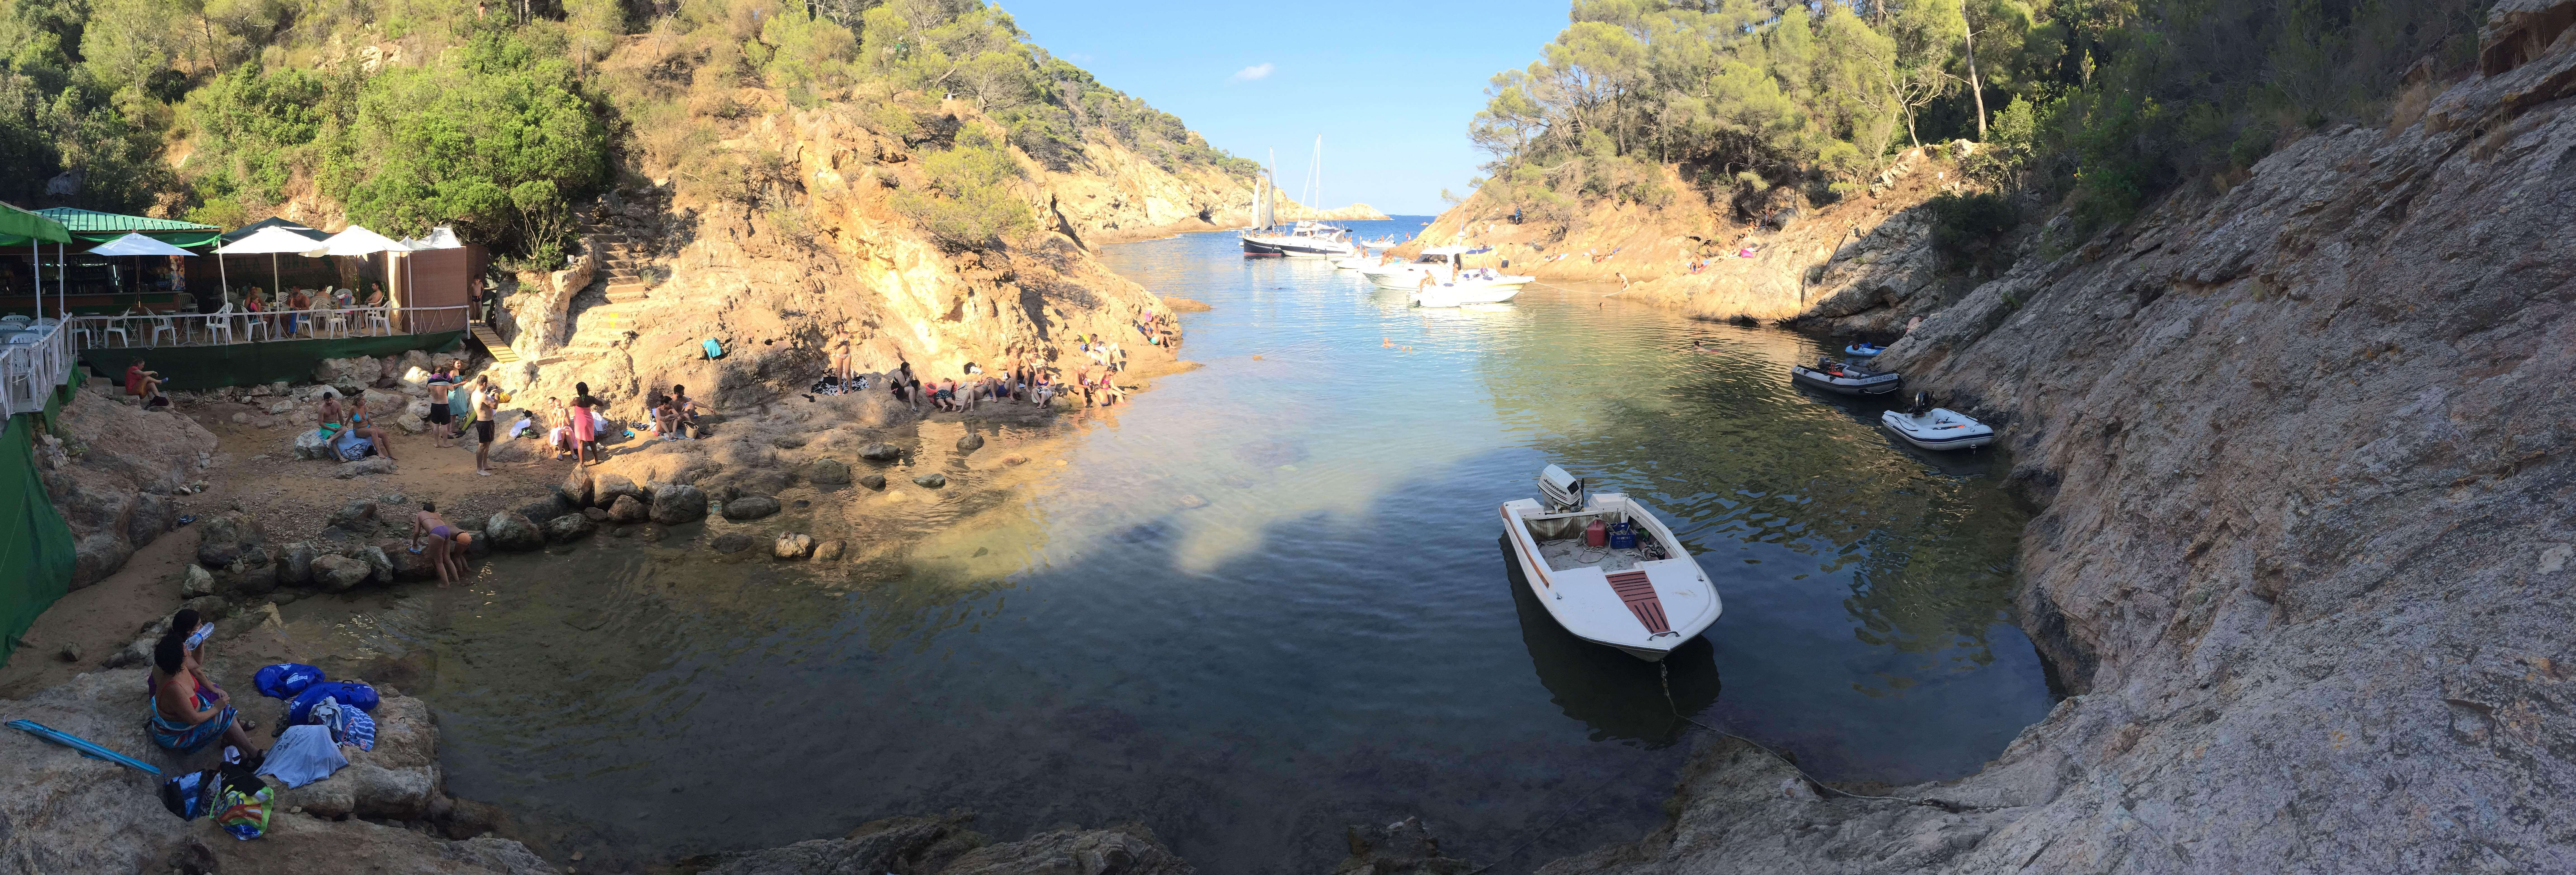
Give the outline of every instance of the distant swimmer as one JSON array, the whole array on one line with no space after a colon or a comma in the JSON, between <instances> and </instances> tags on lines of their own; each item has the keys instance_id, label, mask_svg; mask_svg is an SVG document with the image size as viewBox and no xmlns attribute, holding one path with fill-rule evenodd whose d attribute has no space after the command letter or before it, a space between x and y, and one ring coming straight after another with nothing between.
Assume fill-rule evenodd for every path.
<instances>
[{"instance_id":1,"label":"distant swimmer","mask_svg":"<svg viewBox=\"0 0 2576 875\"><path fill-rule=\"evenodd\" d=\"M1705 340L1694 340L1692 351L1704 354L1713 354L1721 351L1719 349L1706 345Z\"/></svg>"}]
</instances>

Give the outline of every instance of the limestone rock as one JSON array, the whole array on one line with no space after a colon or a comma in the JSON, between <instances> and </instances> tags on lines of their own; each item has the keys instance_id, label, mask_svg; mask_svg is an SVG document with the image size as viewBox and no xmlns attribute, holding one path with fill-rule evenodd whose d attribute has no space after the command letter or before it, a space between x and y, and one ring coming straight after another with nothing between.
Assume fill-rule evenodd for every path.
<instances>
[{"instance_id":1,"label":"limestone rock","mask_svg":"<svg viewBox=\"0 0 2576 875\"><path fill-rule=\"evenodd\" d=\"M348 590L372 577L373 569L367 562L335 554L324 554L313 559L311 565L313 579L319 588L329 591L336 592Z\"/></svg>"},{"instance_id":2,"label":"limestone rock","mask_svg":"<svg viewBox=\"0 0 2576 875\"><path fill-rule=\"evenodd\" d=\"M593 500L596 505L606 508L613 507L619 497L636 497L639 503L643 500L634 481L622 474L604 472L592 475Z\"/></svg>"},{"instance_id":3,"label":"limestone rock","mask_svg":"<svg viewBox=\"0 0 2576 875\"><path fill-rule=\"evenodd\" d=\"M340 463L334 472L333 477L341 479L350 479L361 476L387 474L393 473L396 467L394 460L381 456L372 456L358 460Z\"/></svg>"},{"instance_id":4,"label":"limestone rock","mask_svg":"<svg viewBox=\"0 0 2576 875\"><path fill-rule=\"evenodd\" d=\"M859 483L870 490L883 490L887 483L887 478L880 474L869 474L859 478Z\"/></svg>"},{"instance_id":5,"label":"limestone rock","mask_svg":"<svg viewBox=\"0 0 2576 875\"><path fill-rule=\"evenodd\" d=\"M351 500L330 515L328 525L355 534L363 535L373 533L380 523L379 506L376 501L362 498Z\"/></svg>"},{"instance_id":6,"label":"limestone rock","mask_svg":"<svg viewBox=\"0 0 2576 875\"><path fill-rule=\"evenodd\" d=\"M633 494L620 495L608 509L609 519L619 523L631 523L643 521L649 518L648 510Z\"/></svg>"},{"instance_id":7,"label":"limestone rock","mask_svg":"<svg viewBox=\"0 0 2576 875\"><path fill-rule=\"evenodd\" d=\"M65 643L57 650L57 658L64 662L71 663L79 663L83 657L83 650L78 643Z\"/></svg>"},{"instance_id":8,"label":"limestone rock","mask_svg":"<svg viewBox=\"0 0 2576 875\"><path fill-rule=\"evenodd\" d=\"M417 582L437 579L437 572L430 562L426 546L418 553L411 552L409 542L405 540L388 539L375 542L367 558L371 561L376 554L385 557L388 563L388 570L392 582Z\"/></svg>"},{"instance_id":9,"label":"limestone rock","mask_svg":"<svg viewBox=\"0 0 2576 875\"><path fill-rule=\"evenodd\" d=\"M586 507L581 510L581 515L595 523L610 521L610 516L607 510L597 507Z\"/></svg>"},{"instance_id":10,"label":"limestone rock","mask_svg":"<svg viewBox=\"0 0 2576 875\"><path fill-rule=\"evenodd\" d=\"M275 589L280 579L280 570L275 563L264 563L253 566L238 561L232 570L218 579L218 594L234 596L255 597L263 596Z\"/></svg>"},{"instance_id":11,"label":"limestone rock","mask_svg":"<svg viewBox=\"0 0 2576 875\"><path fill-rule=\"evenodd\" d=\"M186 570L181 587L181 597L192 598L215 594L216 583L213 575L201 566L191 564Z\"/></svg>"},{"instance_id":12,"label":"limestone rock","mask_svg":"<svg viewBox=\"0 0 2576 875\"><path fill-rule=\"evenodd\" d=\"M395 582L396 566L390 554L377 545L370 544L344 550L344 555L367 563L370 571L369 580L377 585L388 585ZM407 547L399 542L395 542L396 549L407 553Z\"/></svg>"},{"instance_id":13,"label":"limestone rock","mask_svg":"<svg viewBox=\"0 0 2576 875\"><path fill-rule=\"evenodd\" d=\"M565 514L545 523L543 528L547 541L555 543L564 543L588 537L597 531L598 525L583 514Z\"/></svg>"},{"instance_id":14,"label":"limestone rock","mask_svg":"<svg viewBox=\"0 0 2576 875\"><path fill-rule=\"evenodd\" d=\"M839 540L826 540L815 543L813 557L814 561L836 561L842 558L846 549L846 542Z\"/></svg>"},{"instance_id":15,"label":"limestone rock","mask_svg":"<svg viewBox=\"0 0 2576 875\"><path fill-rule=\"evenodd\" d=\"M775 541L773 547L773 557L782 560L802 560L814 550L814 541L809 535L794 533L783 533Z\"/></svg>"},{"instance_id":16,"label":"limestone rock","mask_svg":"<svg viewBox=\"0 0 2576 875\"><path fill-rule=\"evenodd\" d=\"M709 547L719 553L726 554L737 553L750 548L756 544L756 539L749 535L739 532L727 532L717 536L710 541Z\"/></svg>"},{"instance_id":17,"label":"limestone rock","mask_svg":"<svg viewBox=\"0 0 2576 875\"><path fill-rule=\"evenodd\" d=\"M317 460L332 461L336 460L328 439L321 435L318 430L299 430L293 439L290 452L293 458L301 460Z\"/></svg>"},{"instance_id":18,"label":"limestone rock","mask_svg":"<svg viewBox=\"0 0 2576 875\"><path fill-rule=\"evenodd\" d=\"M417 435L423 433L427 428L427 423L423 418L407 411L393 417L394 424L408 434Z\"/></svg>"},{"instance_id":19,"label":"limestone rock","mask_svg":"<svg viewBox=\"0 0 2576 875\"><path fill-rule=\"evenodd\" d=\"M512 552L526 552L543 548L546 539L544 533L524 514L513 511L502 511L492 515L484 528L496 550Z\"/></svg>"},{"instance_id":20,"label":"limestone rock","mask_svg":"<svg viewBox=\"0 0 2576 875\"><path fill-rule=\"evenodd\" d=\"M256 551L265 537L258 523L246 515L234 510L205 516L196 524L199 531L199 544L196 554L198 564L211 568L227 567Z\"/></svg>"},{"instance_id":21,"label":"limestone rock","mask_svg":"<svg viewBox=\"0 0 2576 875\"><path fill-rule=\"evenodd\" d=\"M535 523L543 523L572 512L575 507L566 503L560 493L549 493L544 497L520 506L516 509L517 513Z\"/></svg>"},{"instance_id":22,"label":"limestone rock","mask_svg":"<svg viewBox=\"0 0 2576 875\"><path fill-rule=\"evenodd\" d=\"M726 519L739 521L759 519L778 513L781 509L780 503L773 497L765 495L749 494L738 496L724 503L722 509L722 514Z\"/></svg>"},{"instance_id":23,"label":"limestone rock","mask_svg":"<svg viewBox=\"0 0 2576 875\"><path fill-rule=\"evenodd\" d=\"M880 442L868 444L862 447L859 452L860 457L869 461L884 462L890 462L899 460L901 456L901 449L892 444Z\"/></svg>"},{"instance_id":24,"label":"limestone rock","mask_svg":"<svg viewBox=\"0 0 2576 875\"><path fill-rule=\"evenodd\" d=\"M593 479L587 470L577 467L571 471L557 488L557 494L568 507L573 508L587 507L593 503Z\"/></svg>"},{"instance_id":25,"label":"limestone rock","mask_svg":"<svg viewBox=\"0 0 2576 875\"><path fill-rule=\"evenodd\" d=\"M850 468L844 463L828 457L816 459L807 466L805 476L808 482L820 486L848 484L852 478Z\"/></svg>"},{"instance_id":26,"label":"limestone rock","mask_svg":"<svg viewBox=\"0 0 2576 875\"><path fill-rule=\"evenodd\" d=\"M375 358L362 356L353 358L320 360L312 367L312 375L314 382L330 386L360 386L371 385L382 377L382 367Z\"/></svg>"},{"instance_id":27,"label":"limestone rock","mask_svg":"<svg viewBox=\"0 0 2576 875\"><path fill-rule=\"evenodd\" d=\"M956 449L963 452L970 452L981 448L985 444L985 440L982 436L970 432L959 439L955 445Z\"/></svg>"},{"instance_id":28,"label":"limestone rock","mask_svg":"<svg viewBox=\"0 0 2576 875\"><path fill-rule=\"evenodd\" d=\"M693 486L673 484L660 487L653 494L650 511L651 521L664 525L674 525L698 521L706 517L708 502L706 494Z\"/></svg>"},{"instance_id":29,"label":"limestone rock","mask_svg":"<svg viewBox=\"0 0 2576 875\"><path fill-rule=\"evenodd\" d=\"M934 472L913 478L912 482L925 488L941 488L947 485L947 479L944 474Z\"/></svg>"},{"instance_id":30,"label":"limestone rock","mask_svg":"<svg viewBox=\"0 0 2576 875\"><path fill-rule=\"evenodd\" d=\"M1479 869L1471 862L1442 854L1436 838L1431 836L1418 817L1408 817L1401 821L1381 827L1354 824L1346 826L1346 841L1350 854L1331 870L1332 875L1466 875Z\"/></svg>"}]
</instances>

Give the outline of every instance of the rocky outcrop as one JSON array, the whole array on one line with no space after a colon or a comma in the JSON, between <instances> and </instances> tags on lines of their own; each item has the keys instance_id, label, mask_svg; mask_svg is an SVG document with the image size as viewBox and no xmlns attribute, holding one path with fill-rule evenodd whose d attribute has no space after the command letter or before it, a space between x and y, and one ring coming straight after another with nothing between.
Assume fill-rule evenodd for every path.
<instances>
[{"instance_id":1,"label":"rocky outcrop","mask_svg":"<svg viewBox=\"0 0 2576 875\"><path fill-rule=\"evenodd\" d=\"M215 436L186 417L166 410L147 410L119 402L115 388L104 380L91 380L59 411L56 434L40 436L37 460L47 492L75 538L75 564L69 587L84 588L121 568L136 550L173 528L180 513L172 497L187 493L216 448Z\"/></svg>"},{"instance_id":2,"label":"rocky outcrop","mask_svg":"<svg viewBox=\"0 0 2576 875\"><path fill-rule=\"evenodd\" d=\"M387 692L376 712L378 743L374 752L343 748L351 764L326 780L281 793L267 834L257 841L235 841L204 822L175 818L160 804L156 778L8 730L0 738L0 811L0 872L153 872L294 873L329 871L396 873L530 875L557 871L516 841L486 837L450 841L437 833L483 829L454 817L463 806L446 797L436 751L437 734L423 702ZM23 701L0 701L0 712L45 724L138 757L169 772L212 766L214 751L183 759L154 748L137 718L135 691L144 684L143 668L89 672ZM275 720L280 703L253 696L236 704L263 720ZM383 824L418 824L424 831Z\"/></svg>"},{"instance_id":3,"label":"rocky outcrop","mask_svg":"<svg viewBox=\"0 0 2576 875\"><path fill-rule=\"evenodd\" d=\"M2434 104L2447 114L2397 131L2344 127L2285 145L2224 197L2181 196L2062 258L2024 264L1927 321L1880 360L1951 403L2002 425L2014 479L2040 507L2020 543L2020 617L2070 696L1975 777L1872 794L1939 800L1930 804L1821 797L1776 761L1730 741L1701 751L1673 800L1674 824L1652 837L1550 865L1553 875L1705 871L1955 872L2552 871L2566 868L2576 784L2576 674L2568 592L2576 589L2576 527L2567 513L2576 404L2563 385L2576 365L2576 203L2566 198L2566 156L2576 153L2576 104L2530 101L2530 69L2576 62L2576 40L2556 38L2548 52L2457 85Z\"/></svg>"},{"instance_id":4,"label":"rocky outcrop","mask_svg":"<svg viewBox=\"0 0 2576 875\"><path fill-rule=\"evenodd\" d=\"M955 813L940 817L902 817L863 824L841 838L810 840L779 848L727 855L703 872L707 875L837 875L841 873L903 872L924 875L1019 875L1023 873L1090 873L1128 875L1192 875L1196 870L1174 855L1140 825L1098 830L1062 829L1039 833L1017 842L996 843L988 836L971 830L972 815Z\"/></svg>"},{"instance_id":5,"label":"rocky outcrop","mask_svg":"<svg viewBox=\"0 0 2576 875\"><path fill-rule=\"evenodd\" d=\"M699 521L706 516L709 501L704 492L691 485L672 484L658 487L653 491L649 517L653 522L665 525L674 525Z\"/></svg>"}]
</instances>

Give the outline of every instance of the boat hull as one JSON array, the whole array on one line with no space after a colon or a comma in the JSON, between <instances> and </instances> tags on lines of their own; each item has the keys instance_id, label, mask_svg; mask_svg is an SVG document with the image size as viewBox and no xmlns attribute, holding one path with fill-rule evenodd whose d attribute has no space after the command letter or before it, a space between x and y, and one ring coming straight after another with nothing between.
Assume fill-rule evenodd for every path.
<instances>
[{"instance_id":1,"label":"boat hull","mask_svg":"<svg viewBox=\"0 0 2576 875\"><path fill-rule=\"evenodd\" d=\"M1901 375L1893 373L1875 373L1863 378L1839 377L1803 366L1792 366L1791 375L1794 383L1825 391L1854 396L1866 396L1883 395L1897 391L1901 385Z\"/></svg>"},{"instance_id":2,"label":"boat hull","mask_svg":"<svg viewBox=\"0 0 2576 875\"><path fill-rule=\"evenodd\" d=\"M1258 239L1250 237L1246 237L1241 239L1245 257L1281 257L1285 255L1284 251L1276 246Z\"/></svg>"},{"instance_id":3,"label":"boat hull","mask_svg":"<svg viewBox=\"0 0 2576 875\"><path fill-rule=\"evenodd\" d=\"M1505 503L1499 509L1508 547L1528 589L1562 629L1585 641L1615 649L1647 662L1659 662L1706 630L1722 613L1723 607L1713 585L1685 551L1676 552L1676 558L1690 565L1696 575L1696 587L1705 591L1710 606L1688 618L1673 617L1670 633L1625 640L1591 632L1600 618L1573 616L1559 588L1569 586L1608 587L1597 571L1587 576L1567 574L1551 570L1523 520L1523 514L1536 514L1540 508L1534 500L1522 499ZM1621 496L1601 496L1620 499L1636 519L1652 526L1667 543L1679 544L1650 510Z\"/></svg>"},{"instance_id":4,"label":"boat hull","mask_svg":"<svg viewBox=\"0 0 2576 875\"><path fill-rule=\"evenodd\" d=\"M1518 294L1523 284L1519 283L1501 283L1485 286L1435 286L1417 290L1412 299L1415 306L1428 307L1453 307L1465 305L1499 303L1507 302Z\"/></svg>"},{"instance_id":5,"label":"boat hull","mask_svg":"<svg viewBox=\"0 0 2576 875\"><path fill-rule=\"evenodd\" d=\"M1907 443L1924 450L1962 450L1983 447L1991 444L1996 437L1991 427L1961 416L1957 421L1943 420L1925 421L1931 417L1917 417L1891 410L1882 413L1882 426Z\"/></svg>"}]
</instances>

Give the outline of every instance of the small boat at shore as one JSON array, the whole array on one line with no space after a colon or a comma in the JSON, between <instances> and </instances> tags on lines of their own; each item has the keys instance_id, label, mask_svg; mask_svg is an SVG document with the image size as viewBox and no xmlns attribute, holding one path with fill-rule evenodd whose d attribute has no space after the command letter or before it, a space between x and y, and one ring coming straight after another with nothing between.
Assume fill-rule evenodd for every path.
<instances>
[{"instance_id":1,"label":"small boat at shore","mask_svg":"<svg viewBox=\"0 0 2576 875\"><path fill-rule=\"evenodd\" d=\"M1930 407L1928 396L1918 391L1913 405L1905 411L1890 410L1882 412L1882 424L1906 442L1922 449L1937 450L1970 449L1990 445L1996 436L1992 427L1963 414L1943 408Z\"/></svg>"},{"instance_id":2,"label":"small boat at shore","mask_svg":"<svg viewBox=\"0 0 2576 875\"><path fill-rule=\"evenodd\" d=\"M1540 499L1515 499L1499 507L1509 547L1533 594L1560 626L1581 639L1612 647L1649 662L1658 662L1703 631L1722 614L1722 602L1710 580L1671 532L1645 504L1620 493L1590 494L1582 480L1551 464L1539 476Z\"/></svg>"},{"instance_id":3,"label":"small boat at shore","mask_svg":"<svg viewBox=\"0 0 2576 875\"><path fill-rule=\"evenodd\" d=\"M1814 366L1792 365L1791 370L1792 383L1846 395L1881 395L1897 391L1900 387L1902 376L1893 372L1874 371L1860 364L1838 361L1828 357L1820 357Z\"/></svg>"},{"instance_id":4,"label":"small boat at shore","mask_svg":"<svg viewBox=\"0 0 2576 875\"><path fill-rule=\"evenodd\" d=\"M1867 358L1876 356L1884 352L1887 347L1863 342L1858 342L1846 346L1843 351L1847 357L1860 358Z\"/></svg>"}]
</instances>

